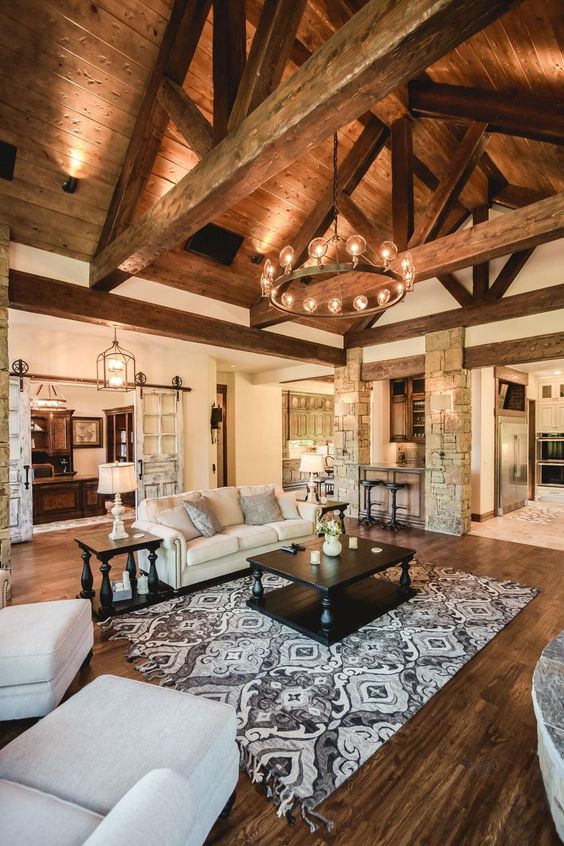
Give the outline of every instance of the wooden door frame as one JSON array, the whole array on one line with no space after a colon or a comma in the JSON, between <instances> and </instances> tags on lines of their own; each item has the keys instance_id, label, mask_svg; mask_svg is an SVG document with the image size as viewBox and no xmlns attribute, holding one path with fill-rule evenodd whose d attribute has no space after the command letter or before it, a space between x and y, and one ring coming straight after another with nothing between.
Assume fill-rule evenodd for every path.
<instances>
[{"instance_id":1,"label":"wooden door frame","mask_svg":"<svg viewBox=\"0 0 564 846\"><path fill-rule=\"evenodd\" d=\"M222 466L224 485L227 486L229 482L228 473L228 460L227 453L228 449L227 438L227 412L228 414L227 403L228 388L227 384L216 384L216 395L221 393L223 400L223 414L222 425L220 431L222 440L223 452L223 466Z\"/></svg>"},{"instance_id":2,"label":"wooden door frame","mask_svg":"<svg viewBox=\"0 0 564 846\"><path fill-rule=\"evenodd\" d=\"M535 500L536 482L536 400L529 398L527 411L528 429L528 500Z\"/></svg>"}]
</instances>

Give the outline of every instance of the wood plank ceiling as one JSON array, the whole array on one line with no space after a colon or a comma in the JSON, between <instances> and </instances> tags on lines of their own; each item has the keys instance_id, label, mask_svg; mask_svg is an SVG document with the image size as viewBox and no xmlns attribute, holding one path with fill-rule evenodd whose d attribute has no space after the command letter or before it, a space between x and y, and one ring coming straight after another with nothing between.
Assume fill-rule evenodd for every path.
<instances>
[{"instance_id":1,"label":"wood plank ceiling","mask_svg":"<svg viewBox=\"0 0 564 846\"><path fill-rule=\"evenodd\" d=\"M172 7L172 0L103 0L87 3L76 0L19 0L0 9L0 140L18 147L14 181L0 180L0 221L11 226L13 240L87 261L94 256L129 142ZM175 287L250 308L257 301L259 268L250 261L256 255L276 255L281 247L294 240L331 182L331 139L327 139L214 221L241 234L246 239L230 267L184 252L182 245L157 259L139 275ZM534 96L550 101L561 99L564 70L564 23L561 0L527 0L428 68L426 78L435 82ZM563 146L556 144L492 132L485 156L473 171L439 234L445 234L469 212L488 203L488 177L502 178L510 185L498 198L513 207L564 191ZM446 175L469 125L468 121L420 117L410 122L415 160L414 203L416 229L442 176ZM284 81L364 4L361 0L308 0L303 13L283 76ZM171 121L132 219L138 218L195 166L199 159ZM350 196L382 239L392 236L391 156L388 141ZM203 116L213 125L213 6L203 30L183 87ZM404 89L373 105L373 111L387 126L406 113L407 93ZM340 156L343 160L363 131L366 120L355 120L340 130ZM247 55L263 8L261 0L246 0ZM81 179L76 194L62 193L61 182L69 172ZM352 324L339 320L337 331L345 332ZM351 231L348 222L342 218L343 235Z\"/></svg>"}]
</instances>

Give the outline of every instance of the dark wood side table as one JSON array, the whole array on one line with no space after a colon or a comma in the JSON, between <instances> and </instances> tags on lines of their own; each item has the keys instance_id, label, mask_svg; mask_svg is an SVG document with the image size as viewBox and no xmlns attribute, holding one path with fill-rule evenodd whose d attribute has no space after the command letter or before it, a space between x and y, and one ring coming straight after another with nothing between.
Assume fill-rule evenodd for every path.
<instances>
[{"instance_id":1,"label":"dark wood side table","mask_svg":"<svg viewBox=\"0 0 564 846\"><path fill-rule=\"evenodd\" d=\"M83 562L80 597L92 599L95 595L90 559L93 554L101 563L100 568L102 579L99 595L100 606L96 615L100 620L116 614L117 610L113 603L113 594L109 575L111 570L110 560L119 555L128 555L126 568L130 576L133 594L132 599L119 603L119 611L132 610L165 598L168 592L172 593L172 588L159 581L156 567L157 551L163 539L145 532L131 532L127 538L113 541L109 538L107 530L86 533L82 538L74 538L81 550ZM139 550L147 550L150 564L148 576L149 595L138 595L136 591L136 566L134 553Z\"/></svg>"},{"instance_id":2,"label":"dark wood side table","mask_svg":"<svg viewBox=\"0 0 564 846\"><path fill-rule=\"evenodd\" d=\"M346 510L349 506L349 502L343 502L335 500L327 500L327 503L316 503L321 510L321 516L331 512L338 512L342 533L345 533L344 519Z\"/></svg>"}]
</instances>

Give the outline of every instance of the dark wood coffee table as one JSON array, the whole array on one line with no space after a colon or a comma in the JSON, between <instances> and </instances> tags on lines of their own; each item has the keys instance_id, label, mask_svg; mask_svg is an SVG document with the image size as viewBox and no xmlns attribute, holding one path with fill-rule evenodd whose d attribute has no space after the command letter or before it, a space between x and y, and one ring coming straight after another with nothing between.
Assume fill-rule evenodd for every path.
<instances>
[{"instance_id":1,"label":"dark wood coffee table","mask_svg":"<svg viewBox=\"0 0 564 846\"><path fill-rule=\"evenodd\" d=\"M331 645L388 611L397 607L416 593L411 587L409 564L415 554L414 550L358 537L358 550L348 549L348 536L343 536L343 552L337 557L325 556L322 551L323 540L319 539L302 544L307 549L294 555L278 550L248 558L254 580L251 595L247 605L321 643ZM281 576L291 581L290 585L265 593L262 582L263 572ZM397 565L401 566L400 584L394 584L385 579L369 578L374 575ZM310 552L314 549L321 549L321 564L317 565L310 564Z\"/></svg>"}]
</instances>

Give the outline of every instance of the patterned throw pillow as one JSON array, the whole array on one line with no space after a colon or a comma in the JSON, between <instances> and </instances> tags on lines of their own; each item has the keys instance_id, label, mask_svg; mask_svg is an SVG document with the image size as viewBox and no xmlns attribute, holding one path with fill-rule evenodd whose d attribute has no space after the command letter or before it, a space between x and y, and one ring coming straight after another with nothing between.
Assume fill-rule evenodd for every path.
<instances>
[{"instance_id":1,"label":"patterned throw pillow","mask_svg":"<svg viewBox=\"0 0 564 846\"><path fill-rule=\"evenodd\" d=\"M184 504L189 516L197 530L205 537L211 537L221 532L222 528L214 512L211 502L206 497L202 496L192 500L186 500Z\"/></svg>"},{"instance_id":2,"label":"patterned throw pillow","mask_svg":"<svg viewBox=\"0 0 564 846\"><path fill-rule=\"evenodd\" d=\"M258 494L240 497L240 506L243 512L245 519L245 524L252 525L261 525L282 520L282 514L275 496L274 489Z\"/></svg>"}]
</instances>

